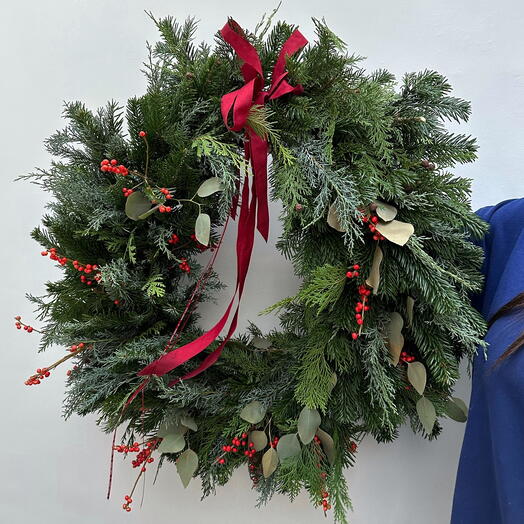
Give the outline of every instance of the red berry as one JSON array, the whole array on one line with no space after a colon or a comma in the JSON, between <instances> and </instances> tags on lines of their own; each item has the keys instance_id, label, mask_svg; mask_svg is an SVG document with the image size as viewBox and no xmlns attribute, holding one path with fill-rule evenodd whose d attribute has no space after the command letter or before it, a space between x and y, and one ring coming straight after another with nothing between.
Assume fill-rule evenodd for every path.
<instances>
[{"instance_id":1,"label":"red berry","mask_svg":"<svg viewBox=\"0 0 524 524\"><path fill-rule=\"evenodd\" d=\"M355 341L358 337L359 336L358 333L354 332L352 334L353 341L354 339Z\"/></svg>"},{"instance_id":2,"label":"red berry","mask_svg":"<svg viewBox=\"0 0 524 524\"><path fill-rule=\"evenodd\" d=\"M139 137L143 138L144 137L146 136L146 132L144 131L140 131L139 133Z\"/></svg>"}]
</instances>

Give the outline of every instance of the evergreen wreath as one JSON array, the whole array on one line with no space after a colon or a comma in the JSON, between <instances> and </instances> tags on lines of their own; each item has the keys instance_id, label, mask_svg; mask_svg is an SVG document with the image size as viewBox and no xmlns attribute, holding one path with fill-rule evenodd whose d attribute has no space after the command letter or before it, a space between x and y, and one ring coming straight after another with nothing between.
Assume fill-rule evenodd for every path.
<instances>
[{"instance_id":1,"label":"evergreen wreath","mask_svg":"<svg viewBox=\"0 0 524 524\"><path fill-rule=\"evenodd\" d=\"M394 440L401 424L409 421L414 431L432 440L441 433L440 416L465 421L466 404L452 396L461 358L472 358L481 342L485 323L470 304L469 296L481 288L481 251L469 241L484 234L486 226L470 211L470 180L454 176L449 169L475 159L475 139L446 131L445 121L467 121L470 103L451 95L448 80L431 70L405 75L398 90L394 76L384 70L366 74L359 56L348 54L345 44L321 21L314 19L316 41L283 57L289 92L250 106L241 129L226 128L220 110L221 97L245 87L245 66L220 33L213 47L192 42L197 25L192 18L181 24L169 17L156 21L162 41L149 48L146 94L129 100L125 109L112 101L94 114L79 102L65 104L66 127L47 140L46 147L55 159L50 168L23 176L53 195L42 224L31 235L63 269L62 279L48 283L45 297L28 296L44 325L37 330L16 316L16 328L41 333L41 352L61 344L69 349L57 362L37 370L25 384L40 384L61 362L70 361L64 415L96 413L105 432L124 431L112 449L133 457L139 480L152 463L174 462L184 486L199 475L205 496L227 482L236 467L245 466L263 504L277 491L293 498L305 487L313 503L344 523L350 501L343 470L354 462L358 444L367 433L380 442ZM214 341L208 349L167 374L153 374L146 380L137 374L168 351L202 336L195 304L211 299L221 283L211 267L231 210L253 176L243 148L256 140L269 144L272 160L268 174L273 198L283 202L282 227L278 248L291 261L302 283L299 293L267 309L279 311L281 328L264 335L253 324L247 334ZM244 32L232 19L224 27L257 50L264 73L271 71L295 27L265 17L253 32ZM225 348L216 363L194 378L176 380L194 371L223 341ZM124 509L130 512L133 492L125 496Z\"/></svg>"}]
</instances>

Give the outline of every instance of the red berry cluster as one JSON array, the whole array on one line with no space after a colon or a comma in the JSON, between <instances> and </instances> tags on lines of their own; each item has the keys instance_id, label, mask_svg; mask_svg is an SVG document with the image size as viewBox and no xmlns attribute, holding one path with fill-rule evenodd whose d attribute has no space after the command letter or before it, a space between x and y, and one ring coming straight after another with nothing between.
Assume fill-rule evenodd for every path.
<instances>
[{"instance_id":1,"label":"red berry cluster","mask_svg":"<svg viewBox=\"0 0 524 524\"><path fill-rule=\"evenodd\" d=\"M385 237L377 230L376 225L379 221L379 220L378 216L374 215L373 215L369 217L363 213L362 218L362 222L367 223L368 223L368 227L371 233L372 231L373 235L373 240L379 241L381 240L385 240Z\"/></svg>"},{"instance_id":2,"label":"red berry cluster","mask_svg":"<svg viewBox=\"0 0 524 524\"><path fill-rule=\"evenodd\" d=\"M66 375L69 376L73 373L72 372L78 369L78 366L76 365L74 365L72 369L67 370Z\"/></svg>"},{"instance_id":3,"label":"red berry cluster","mask_svg":"<svg viewBox=\"0 0 524 524\"><path fill-rule=\"evenodd\" d=\"M129 197L134 191L135 190L125 187L123 187L122 190L124 197Z\"/></svg>"},{"instance_id":4,"label":"red berry cluster","mask_svg":"<svg viewBox=\"0 0 524 524\"><path fill-rule=\"evenodd\" d=\"M124 176L127 176L129 173L128 169L122 164L118 165L117 159L107 160L109 159L103 159L100 164L100 170L103 172L110 172Z\"/></svg>"},{"instance_id":5,"label":"red berry cluster","mask_svg":"<svg viewBox=\"0 0 524 524\"><path fill-rule=\"evenodd\" d=\"M165 196L166 200L170 199L174 198L173 197L169 189L164 187L160 189L160 192Z\"/></svg>"},{"instance_id":6,"label":"red berry cluster","mask_svg":"<svg viewBox=\"0 0 524 524\"><path fill-rule=\"evenodd\" d=\"M70 261L75 269L88 275L95 271L99 269L98 265L94 264L83 264L76 260L72 261L66 257L58 254L56 248L51 248L48 250L40 252L42 256L49 256L51 260L55 260L59 262L61 266L65 266ZM93 279L98 282L101 278L101 273L96 273L93 278L87 277L83 274L80 278L80 280L90 286L93 284Z\"/></svg>"},{"instance_id":7,"label":"red berry cluster","mask_svg":"<svg viewBox=\"0 0 524 524\"><path fill-rule=\"evenodd\" d=\"M160 205L158 209L160 213L169 213L173 211L173 208L170 206L168 206Z\"/></svg>"},{"instance_id":8,"label":"red berry cluster","mask_svg":"<svg viewBox=\"0 0 524 524\"><path fill-rule=\"evenodd\" d=\"M131 508L130 504L134 501L133 500L129 495L125 495L124 499L125 501L125 502L122 507L125 511L130 512L132 508Z\"/></svg>"},{"instance_id":9,"label":"red berry cluster","mask_svg":"<svg viewBox=\"0 0 524 524\"><path fill-rule=\"evenodd\" d=\"M24 383L29 386L33 385L37 385L41 383L41 380L50 376L50 371L46 368L38 368L35 375L33 375L27 379Z\"/></svg>"},{"instance_id":10,"label":"red berry cluster","mask_svg":"<svg viewBox=\"0 0 524 524\"><path fill-rule=\"evenodd\" d=\"M182 258L179 264L179 267L183 272L188 273L192 270L191 269L188 263L186 258Z\"/></svg>"},{"instance_id":11,"label":"red berry cluster","mask_svg":"<svg viewBox=\"0 0 524 524\"><path fill-rule=\"evenodd\" d=\"M168 243L174 245L178 243L179 241L179 236L173 233L168 241Z\"/></svg>"},{"instance_id":12,"label":"red berry cluster","mask_svg":"<svg viewBox=\"0 0 524 524\"><path fill-rule=\"evenodd\" d=\"M88 275L94 271L98 271L98 265L94 264L95 265L89 264L84 265L75 260L72 263L74 267L77 271L82 272ZM86 275L80 275L80 281L90 286L93 284L93 279L90 277L86 277ZM96 273L93 278L96 282L100 281L101 277L101 273Z\"/></svg>"},{"instance_id":13,"label":"red berry cluster","mask_svg":"<svg viewBox=\"0 0 524 524\"><path fill-rule=\"evenodd\" d=\"M58 254L56 248L51 248L48 250L42 251L41 254L43 256L47 256L49 255L51 260L53 260L58 261L60 265L65 266L68 260L67 257L63 257Z\"/></svg>"},{"instance_id":14,"label":"red berry cluster","mask_svg":"<svg viewBox=\"0 0 524 524\"><path fill-rule=\"evenodd\" d=\"M346 277L349 278L354 278L359 276L359 272L358 271L360 268L361 267L357 264L356 264L351 268L355 271L349 271L346 273Z\"/></svg>"},{"instance_id":15,"label":"red berry cluster","mask_svg":"<svg viewBox=\"0 0 524 524\"><path fill-rule=\"evenodd\" d=\"M78 344L74 344L69 348L68 352L69 351L72 353L74 353L78 351L83 349L85 346L86 345L82 342Z\"/></svg>"},{"instance_id":16,"label":"red berry cluster","mask_svg":"<svg viewBox=\"0 0 524 524\"><path fill-rule=\"evenodd\" d=\"M228 453L238 453L240 452L249 459L253 457L256 453L253 442L247 442L248 434L244 432L240 437L235 437L231 440L231 444L225 445L222 446L222 451L225 452L216 459L217 463L221 464L225 464L226 460L225 461L224 455ZM243 450L240 448L246 448Z\"/></svg>"},{"instance_id":17,"label":"red berry cluster","mask_svg":"<svg viewBox=\"0 0 524 524\"><path fill-rule=\"evenodd\" d=\"M329 494L324 486L327 476L326 472L322 471L322 465L320 461L316 465L317 469L320 470L321 485L321 489L320 493L321 499L318 504L322 505L325 514L331 507L328 501ZM320 459L320 452L321 442L318 436L315 434L313 441L316 446L316 451Z\"/></svg>"},{"instance_id":18,"label":"red berry cluster","mask_svg":"<svg viewBox=\"0 0 524 524\"><path fill-rule=\"evenodd\" d=\"M133 468L141 467L141 471L144 472L146 471L146 467L143 463L150 463L154 462L154 459L151 455L156 447L156 446L159 441L157 438L146 443L141 450L139 442L135 442L131 445L116 445L113 449L119 453L137 453L136 458L132 462Z\"/></svg>"},{"instance_id":19,"label":"red berry cluster","mask_svg":"<svg viewBox=\"0 0 524 524\"><path fill-rule=\"evenodd\" d=\"M415 360L415 357L411 355L407 352L406 351L402 351L400 356L401 360L407 363L412 362Z\"/></svg>"},{"instance_id":20,"label":"red berry cluster","mask_svg":"<svg viewBox=\"0 0 524 524\"><path fill-rule=\"evenodd\" d=\"M15 325L18 330L22 329L22 328L29 333L33 332L34 328L31 326L26 324L21 321L21 315L20 317L19 315L15 317Z\"/></svg>"},{"instance_id":21,"label":"red berry cluster","mask_svg":"<svg viewBox=\"0 0 524 524\"><path fill-rule=\"evenodd\" d=\"M272 448L276 448L278 444L279 440L279 437L275 436L270 443L270 445Z\"/></svg>"},{"instance_id":22,"label":"red berry cluster","mask_svg":"<svg viewBox=\"0 0 524 524\"><path fill-rule=\"evenodd\" d=\"M328 501L329 493L330 492L324 491L323 490L321 494L322 498L320 502L323 507L324 512L327 512L330 508L331 510L331 503L330 505Z\"/></svg>"},{"instance_id":23,"label":"red berry cluster","mask_svg":"<svg viewBox=\"0 0 524 524\"><path fill-rule=\"evenodd\" d=\"M355 453L357 450L357 444L353 441L351 441L349 445L349 449L351 453Z\"/></svg>"},{"instance_id":24,"label":"red berry cluster","mask_svg":"<svg viewBox=\"0 0 524 524\"><path fill-rule=\"evenodd\" d=\"M364 318L365 312L369 311L370 307L367 303L369 297L371 293L371 289L368 289L366 285L363 284L358 287L359 296L359 300L355 307L355 316L356 322L360 327L359 332L353 332L352 335L353 340L355 340L359 337L362 327L364 323Z\"/></svg>"}]
</instances>

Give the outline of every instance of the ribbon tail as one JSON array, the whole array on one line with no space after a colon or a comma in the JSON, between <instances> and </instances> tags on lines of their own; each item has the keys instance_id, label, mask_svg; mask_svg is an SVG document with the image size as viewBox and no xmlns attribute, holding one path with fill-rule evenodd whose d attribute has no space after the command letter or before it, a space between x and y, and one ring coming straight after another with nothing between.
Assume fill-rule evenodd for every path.
<instances>
[{"instance_id":1,"label":"ribbon tail","mask_svg":"<svg viewBox=\"0 0 524 524\"><path fill-rule=\"evenodd\" d=\"M267 243L269 234L269 220L268 188L267 169L268 145L267 141L251 131L249 145L254 178L254 192L257 204L257 229Z\"/></svg>"}]
</instances>

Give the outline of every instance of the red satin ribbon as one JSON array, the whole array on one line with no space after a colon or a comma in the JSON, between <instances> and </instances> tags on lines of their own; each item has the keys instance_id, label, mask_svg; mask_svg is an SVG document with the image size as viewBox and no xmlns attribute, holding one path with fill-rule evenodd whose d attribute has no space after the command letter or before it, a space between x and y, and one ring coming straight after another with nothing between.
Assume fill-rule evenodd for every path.
<instances>
[{"instance_id":1,"label":"red satin ribbon","mask_svg":"<svg viewBox=\"0 0 524 524\"><path fill-rule=\"evenodd\" d=\"M253 249L256 228L267 242L269 232L269 222L267 168L268 144L267 140L257 135L249 126L247 121L251 108L256 105L263 105L269 100L275 99L287 94L298 94L303 92L302 85L292 86L287 82L285 67L287 57L292 55L307 44L307 39L296 29L284 44L273 69L271 83L269 90L264 90L264 76L259 56L256 50L245 37L241 28L234 20L230 19L222 29L221 33L225 41L229 43L243 62L241 69L245 84L241 88L223 96L221 102L221 110L225 126L232 131L246 131L245 156L251 163L253 174L251 189L247 177L243 184L236 243L237 263L237 280L234 294L225 312L218 322L208 331L193 341L169 352L147 366L138 373L142 376L153 375L162 376L199 354L216 341L230 317L236 300L237 304L226 335L217 348L205 358L197 368L184 376L171 382L171 386L180 380L194 377L215 363L237 326L240 300L242 296ZM231 214L235 217L237 202L234 201Z\"/></svg>"}]
</instances>

